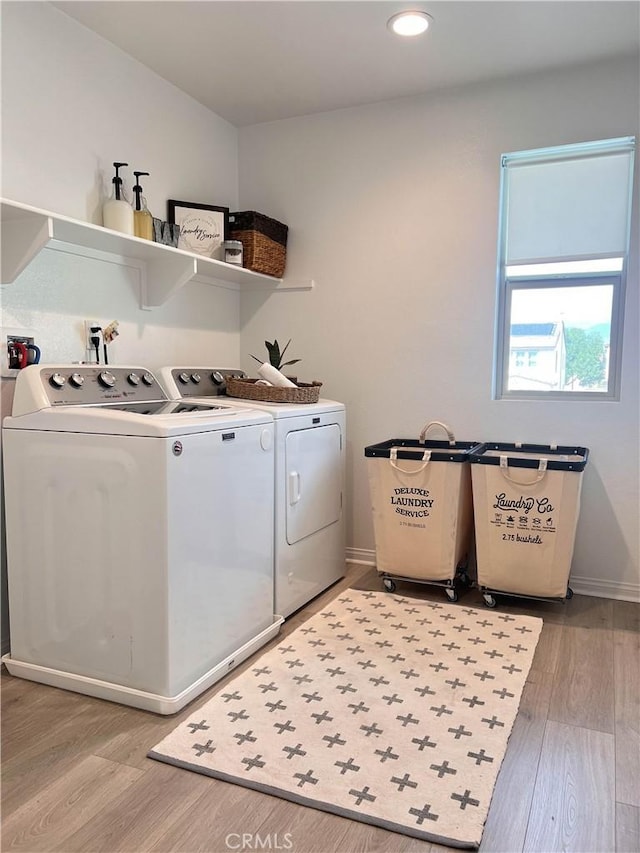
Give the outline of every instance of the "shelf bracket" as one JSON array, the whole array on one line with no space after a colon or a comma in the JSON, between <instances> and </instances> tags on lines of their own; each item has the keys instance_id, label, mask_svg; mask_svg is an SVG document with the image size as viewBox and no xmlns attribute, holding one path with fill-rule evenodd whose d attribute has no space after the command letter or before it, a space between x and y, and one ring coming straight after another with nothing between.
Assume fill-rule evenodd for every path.
<instances>
[{"instance_id":1,"label":"shelf bracket","mask_svg":"<svg viewBox=\"0 0 640 853\"><path fill-rule=\"evenodd\" d=\"M197 270L197 259L184 256L173 257L166 254L161 258L157 260L147 260L141 271L141 309L150 310L161 306L186 284L196 276Z\"/></svg>"},{"instance_id":2,"label":"shelf bracket","mask_svg":"<svg viewBox=\"0 0 640 853\"><path fill-rule=\"evenodd\" d=\"M3 284L12 283L37 255L50 241L53 233L52 220L46 216L35 215L15 220L11 219L2 223L2 240L1 279Z\"/></svg>"}]
</instances>

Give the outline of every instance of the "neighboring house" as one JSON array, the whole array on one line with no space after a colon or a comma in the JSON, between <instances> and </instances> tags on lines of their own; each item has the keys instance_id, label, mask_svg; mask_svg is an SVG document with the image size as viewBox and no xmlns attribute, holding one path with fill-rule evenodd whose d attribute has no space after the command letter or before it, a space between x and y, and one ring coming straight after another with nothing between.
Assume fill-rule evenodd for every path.
<instances>
[{"instance_id":1,"label":"neighboring house","mask_svg":"<svg viewBox=\"0 0 640 853\"><path fill-rule=\"evenodd\" d=\"M566 354L564 322L548 322L546 323L534 323L512 324L510 331L509 372L509 390L560 390L564 388Z\"/></svg>"}]
</instances>

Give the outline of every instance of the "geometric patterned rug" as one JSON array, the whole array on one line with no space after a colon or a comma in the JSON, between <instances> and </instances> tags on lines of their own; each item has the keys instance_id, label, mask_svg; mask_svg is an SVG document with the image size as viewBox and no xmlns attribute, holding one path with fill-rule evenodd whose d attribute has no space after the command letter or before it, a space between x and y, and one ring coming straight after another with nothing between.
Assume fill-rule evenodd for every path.
<instances>
[{"instance_id":1,"label":"geometric patterned rug","mask_svg":"<svg viewBox=\"0 0 640 853\"><path fill-rule=\"evenodd\" d=\"M495 785L542 626L541 619L411 598L395 594L349 589L254 662L148 753L153 759L393 831L455 847L478 847Z\"/></svg>"}]
</instances>

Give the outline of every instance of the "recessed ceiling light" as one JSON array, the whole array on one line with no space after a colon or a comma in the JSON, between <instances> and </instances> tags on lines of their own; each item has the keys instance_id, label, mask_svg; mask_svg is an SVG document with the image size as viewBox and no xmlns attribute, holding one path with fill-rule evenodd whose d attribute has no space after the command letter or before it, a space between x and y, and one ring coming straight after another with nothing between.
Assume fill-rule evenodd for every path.
<instances>
[{"instance_id":1,"label":"recessed ceiling light","mask_svg":"<svg viewBox=\"0 0 640 853\"><path fill-rule=\"evenodd\" d=\"M401 36L410 37L419 35L426 31L433 19L426 12L413 10L399 13L391 17L387 23L387 25L391 31Z\"/></svg>"}]
</instances>

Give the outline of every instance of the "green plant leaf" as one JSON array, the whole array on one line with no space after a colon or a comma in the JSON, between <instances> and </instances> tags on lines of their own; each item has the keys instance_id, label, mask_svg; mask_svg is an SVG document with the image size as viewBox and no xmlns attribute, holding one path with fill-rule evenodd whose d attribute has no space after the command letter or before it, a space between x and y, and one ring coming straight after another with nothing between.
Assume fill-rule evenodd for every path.
<instances>
[{"instance_id":1,"label":"green plant leaf","mask_svg":"<svg viewBox=\"0 0 640 853\"><path fill-rule=\"evenodd\" d=\"M270 364L279 370L283 367L298 363L301 359L296 359L285 362L283 362L284 355L291 342L290 338L282 351L276 338L273 342L265 341L265 346L267 350ZM264 363L261 359L252 354L249 355L259 363Z\"/></svg>"},{"instance_id":2,"label":"green plant leaf","mask_svg":"<svg viewBox=\"0 0 640 853\"><path fill-rule=\"evenodd\" d=\"M278 368L281 362L281 358L279 344L276 338L273 343L265 341L265 345L268 351L269 355L269 360L272 366Z\"/></svg>"},{"instance_id":3,"label":"green plant leaf","mask_svg":"<svg viewBox=\"0 0 640 853\"><path fill-rule=\"evenodd\" d=\"M289 340L285 346L281 353L281 359L284 358L285 353L291 342L291 339L289 339Z\"/></svg>"}]
</instances>

